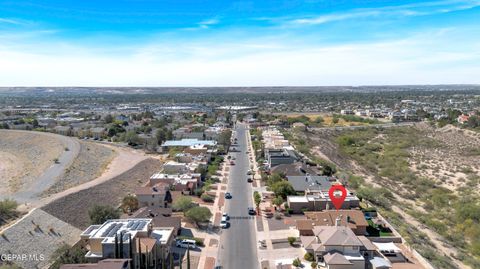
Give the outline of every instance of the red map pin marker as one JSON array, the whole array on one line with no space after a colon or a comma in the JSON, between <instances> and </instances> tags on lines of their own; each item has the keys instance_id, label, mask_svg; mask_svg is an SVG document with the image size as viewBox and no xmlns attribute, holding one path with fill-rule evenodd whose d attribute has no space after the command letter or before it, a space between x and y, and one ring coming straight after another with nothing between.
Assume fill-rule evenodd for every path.
<instances>
[{"instance_id":1,"label":"red map pin marker","mask_svg":"<svg viewBox=\"0 0 480 269\"><path fill-rule=\"evenodd\" d=\"M338 211L342 206L347 194L347 192L343 185L332 185L330 189L329 190L329 196L333 204ZM341 192L341 195L338 195L338 192ZM337 193L337 195L334 194Z\"/></svg>"}]
</instances>

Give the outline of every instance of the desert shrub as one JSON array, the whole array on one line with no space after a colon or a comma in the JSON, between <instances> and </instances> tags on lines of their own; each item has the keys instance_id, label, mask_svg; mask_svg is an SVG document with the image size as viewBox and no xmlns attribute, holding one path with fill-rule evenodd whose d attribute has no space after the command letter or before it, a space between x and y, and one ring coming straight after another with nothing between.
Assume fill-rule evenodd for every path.
<instances>
[{"instance_id":1,"label":"desert shrub","mask_svg":"<svg viewBox=\"0 0 480 269\"><path fill-rule=\"evenodd\" d=\"M302 265L302 264L299 258L297 258L293 260L292 265L296 267L301 267Z\"/></svg>"},{"instance_id":2,"label":"desert shrub","mask_svg":"<svg viewBox=\"0 0 480 269\"><path fill-rule=\"evenodd\" d=\"M16 210L16 209L18 205L16 201L11 199L5 199L1 201L0 202L0 221L3 219L7 219L15 217L18 213Z\"/></svg>"},{"instance_id":3,"label":"desert shrub","mask_svg":"<svg viewBox=\"0 0 480 269\"><path fill-rule=\"evenodd\" d=\"M121 216L118 210L109 205L94 205L88 212L91 224L102 224L108 220L111 219L117 219Z\"/></svg>"},{"instance_id":4,"label":"desert shrub","mask_svg":"<svg viewBox=\"0 0 480 269\"><path fill-rule=\"evenodd\" d=\"M214 201L214 197L213 197L210 195L206 193L204 193L201 195L201 199L205 202L209 202L209 203Z\"/></svg>"},{"instance_id":5,"label":"desert shrub","mask_svg":"<svg viewBox=\"0 0 480 269\"><path fill-rule=\"evenodd\" d=\"M307 261L314 261L314 255L308 252L306 254L305 252L304 259Z\"/></svg>"},{"instance_id":6,"label":"desert shrub","mask_svg":"<svg viewBox=\"0 0 480 269\"><path fill-rule=\"evenodd\" d=\"M212 214L209 208L200 206L199 206L189 209L185 214L185 216L192 221L198 224L198 223L203 222L207 222L211 218Z\"/></svg>"},{"instance_id":7,"label":"desert shrub","mask_svg":"<svg viewBox=\"0 0 480 269\"><path fill-rule=\"evenodd\" d=\"M179 211L186 211L194 206L192 200L192 198L187 196L181 196L173 202L172 207L174 210Z\"/></svg>"}]
</instances>

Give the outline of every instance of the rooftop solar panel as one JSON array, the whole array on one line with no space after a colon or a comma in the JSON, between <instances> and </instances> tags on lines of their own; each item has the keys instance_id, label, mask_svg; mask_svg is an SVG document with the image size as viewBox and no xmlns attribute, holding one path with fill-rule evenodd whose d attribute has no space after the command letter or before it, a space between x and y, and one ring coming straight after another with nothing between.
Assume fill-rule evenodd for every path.
<instances>
[{"instance_id":1,"label":"rooftop solar panel","mask_svg":"<svg viewBox=\"0 0 480 269\"><path fill-rule=\"evenodd\" d=\"M141 222L139 226L138 226L136 230L141 230L145 227L146 223L145 222Z\"/></svg>"}]
</instances>

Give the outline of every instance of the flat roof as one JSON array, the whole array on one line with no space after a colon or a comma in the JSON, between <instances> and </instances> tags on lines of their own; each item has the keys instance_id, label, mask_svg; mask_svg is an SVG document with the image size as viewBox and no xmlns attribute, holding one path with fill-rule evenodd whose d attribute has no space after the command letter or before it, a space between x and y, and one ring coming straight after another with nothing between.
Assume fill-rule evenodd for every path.
<instances>
[{"instance_id":1,"label":"flat roof","mask_svg":"<svg viewBox=\"0 0 480 269\"><path fill-rule=\"evenodd\" d=\"M172 236L174 231L174 228L156 228L152 230L151 237L155 238L156 240L162 244L166 244Z\"/></svg>"},{"instance_id":2,"label":"flat roof","mask_svg":"<svg viewBox=\"0 0 480 269\"><path fill-rule=\"evenodd\" d=\"M170 140L166 141L161 145L165 147L174 146L188 147L198 145L205 145L212 146L216 145L216 141L210 140L187 139L186 139L183 139L179 140Z\"/></svg>"},{"instance_id":3,"label":"flat roof","mask_svg":"<svg viewBox=\"0 0 480 269\"><path fill-rule=\"evenodd\" d=\"M287 196L287 200L291 202L301 202L308 203L308 198L305 196Z\"/></svg>"},{"instance_id":4,"label":"flat roof","mask_svg":"<svg viewBox=\"0 0 480 269\"><path fill-rule=\"evenodd\" d=\"M116 235L123 232L124 236L123 241L126 242L128 241L128 234L131 234L133 239L137 232L147 232L152 219L144 218L146 219L114 219L106 221L103 225L93 225L87 228L81 235L84 236L88 236L89 239L103 239L101 243L113 243Z\"/></svg>"}]
</instances>

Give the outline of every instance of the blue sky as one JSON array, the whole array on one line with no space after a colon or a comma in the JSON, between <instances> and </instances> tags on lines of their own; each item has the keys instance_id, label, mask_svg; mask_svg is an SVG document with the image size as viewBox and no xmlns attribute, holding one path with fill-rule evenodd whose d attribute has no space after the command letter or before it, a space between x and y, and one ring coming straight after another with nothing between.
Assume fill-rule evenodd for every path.
<instances>
[{"instance_id":1,"label":"blue sky","mask_svg":"<svg viewBox=\"0 0 480 269\"><path fill-rule=\"evenodd\" d=\"M0 86L236 86L317 85L428 84L455 83L480 83L480 0L400 1L328 1L324 0L288 1L173 1L134 0L98 1L85 0L71 1L12 1L0 1Z\"/></svg>"}]
</instances>

